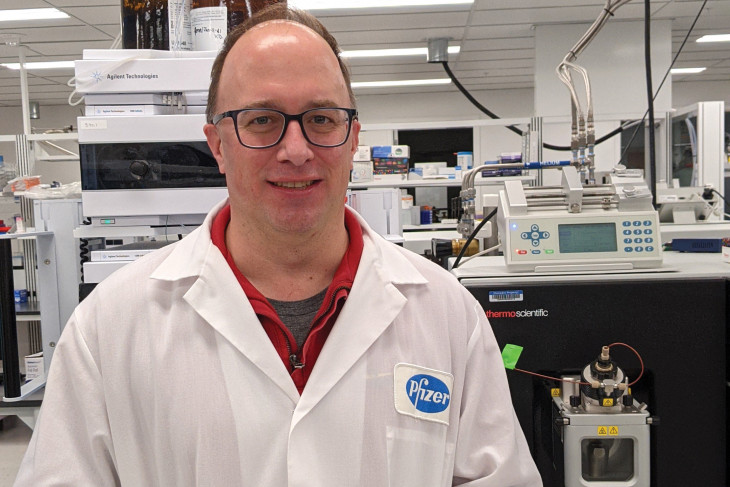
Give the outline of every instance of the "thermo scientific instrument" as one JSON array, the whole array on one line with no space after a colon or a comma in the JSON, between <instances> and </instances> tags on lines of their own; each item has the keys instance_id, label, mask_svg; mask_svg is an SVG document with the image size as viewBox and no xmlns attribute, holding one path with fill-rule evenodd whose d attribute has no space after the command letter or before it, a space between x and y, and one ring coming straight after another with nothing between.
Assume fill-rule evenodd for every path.
<instances>
[{"instance_id":1,"label":"thermo scientific instrument","mask_svg":"<svg viewBox=\"0 0 730 487\"><path fill-rule=\"evenodd\" d=\"M637 402L631 394L629 379L610 355L610 346L604 346L597 358L585 366L579 377L563 377L563 388L551 388L554 444L562 444L562 468L566 487L606 486L619 487L648 487L650 483L650 425L655 421L650 415L645 404Z\"/></svg>"}]
</instances>

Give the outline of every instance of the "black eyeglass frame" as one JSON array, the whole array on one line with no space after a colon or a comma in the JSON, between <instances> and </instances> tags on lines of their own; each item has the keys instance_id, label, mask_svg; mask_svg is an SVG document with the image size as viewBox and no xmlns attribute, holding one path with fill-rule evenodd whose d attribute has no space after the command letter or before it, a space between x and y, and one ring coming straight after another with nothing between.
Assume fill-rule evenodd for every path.
<instances>
[{"instance_id":1,"label":"black eyeglass frame","mask_svg":"<svg viewBox=\"0 0 730 487\"><path fill-rule=\"evenodd\" d=\"M280 143L287 131L290 121L296 121L299 123L302 133L308 143L318 147L329 148L334 148L344 145L347 141L351 132L352 122L357 119L358 115L357 110L353 108L331 107L316 107L297 114L288 114L279 110L269 108L241 109L227 111L212 117L211 123L216 125L222 120L229 117L232 118L236 135L239 142L242 146L253 149L265 149L273 147ZM253 146L245 144L241 139L238 129L237 118L239 113L250 111L261 111L264 110L278 113L284 117L284 123L282 131L275 143L263 146ZM329 109L333 109L345 111L349 117L346 135L341 143L333 145L324 145L313 142L309 137L303 125L303 117L310 112Z\"/></svg>"}]
</instances>

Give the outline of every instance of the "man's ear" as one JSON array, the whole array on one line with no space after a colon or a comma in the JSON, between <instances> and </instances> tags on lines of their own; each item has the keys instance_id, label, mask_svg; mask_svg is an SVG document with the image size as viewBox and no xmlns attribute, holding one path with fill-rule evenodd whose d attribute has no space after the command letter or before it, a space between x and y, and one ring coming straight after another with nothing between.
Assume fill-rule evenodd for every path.
<instances>
[{"instance_id":1,"label":"man's ear","mask_svg":"<svg viewBox=\"0 0 730 487\"><path fill-rule=\"evenodd\" d=\"M357 150L359 143L359 135L361 127L360 121L356 119L352 122L350 138L351 142L351 148L350 169L354 168L353 167L352 159L354 155Z\"/></svg>"},{"instance_id":2,"label":"man's ear","mask_svg":"<svg viewBox=\"0 0 730 487\"><path fill-rule=\"evenodd\" d=\"M221 174L225 174L225 161L223 154L222 142L216 125L210 124L206 124L203 129L209 147L213 156L216 160Z\"/></svg>"}]
</instances>

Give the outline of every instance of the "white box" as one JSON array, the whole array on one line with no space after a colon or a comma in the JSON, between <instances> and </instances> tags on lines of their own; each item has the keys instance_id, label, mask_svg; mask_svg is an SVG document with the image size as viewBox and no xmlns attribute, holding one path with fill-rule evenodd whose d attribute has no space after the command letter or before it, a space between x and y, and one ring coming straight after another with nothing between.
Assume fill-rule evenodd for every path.
<instances>
[{"instance_id":1,"label":"white box","mask_svg":"<svg viewBox=\"0 0 730 487\"><path fill-rule=\"evenodd\" d=\"M369 161L353 161L353 167L351 175L351 182L368 182L373 180L373 167L372 162L368 160Z\"/></svg>"},{"instance_id":2,"label":"white box","mask_svg":"<svg viewBox=\"0 0 730 487\"><path fill-rule=\"evenodd\" d=\"M358 146L353 158L353 162L367 162L371 161L371 150L370 146Z\"/></svg>"},{"instance_id":3,"label":"white box","mask_svg":"<svg viewBox=\"0 0 730 487\"><path fill-rule=\"evenodd\" d=\"M730 247L724 246L722 248L722 260L727 263L730 263Z\"/></svg>"},{"instance_id":4,"label":"white box","mask_svg":"<svg viewBox=\"0 0 730 487\"><path fill-rule=\"evenodd\" d=\"M25 360L26 382L40 377L44 377L45 375L43 352L39 352L31 355L25 356Z\"/></svg>"}]
</instances>

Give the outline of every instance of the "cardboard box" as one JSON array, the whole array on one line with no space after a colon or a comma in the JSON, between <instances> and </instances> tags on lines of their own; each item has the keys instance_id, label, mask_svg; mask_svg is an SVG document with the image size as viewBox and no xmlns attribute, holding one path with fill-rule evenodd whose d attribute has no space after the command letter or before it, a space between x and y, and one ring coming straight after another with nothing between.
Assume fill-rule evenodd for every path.
<instances>
[{"instance_id":1,"label":"cardboard box","mask_svg":"<svg viewBox=\"0 0 730 487\"><path fill-rule=\"evenodd\" d=\"M25 376L26 382L37 378L45 376L45 370L44 363L43 352L38 352L38 353L26 356L24 357L25 362L26 378Z\"/></svg>"},{"instance_id":2,"label":"cardboard box","mask_svg":"<svg viewBox=\"0 0 730 487\"><path fill-rule=\"evenodd\" d=\"M374 180L379 181L406 181L409 168L409 146L399 145L397 146L373 146L372 150L373 170Z\"/></svg>"}]
</instances>

